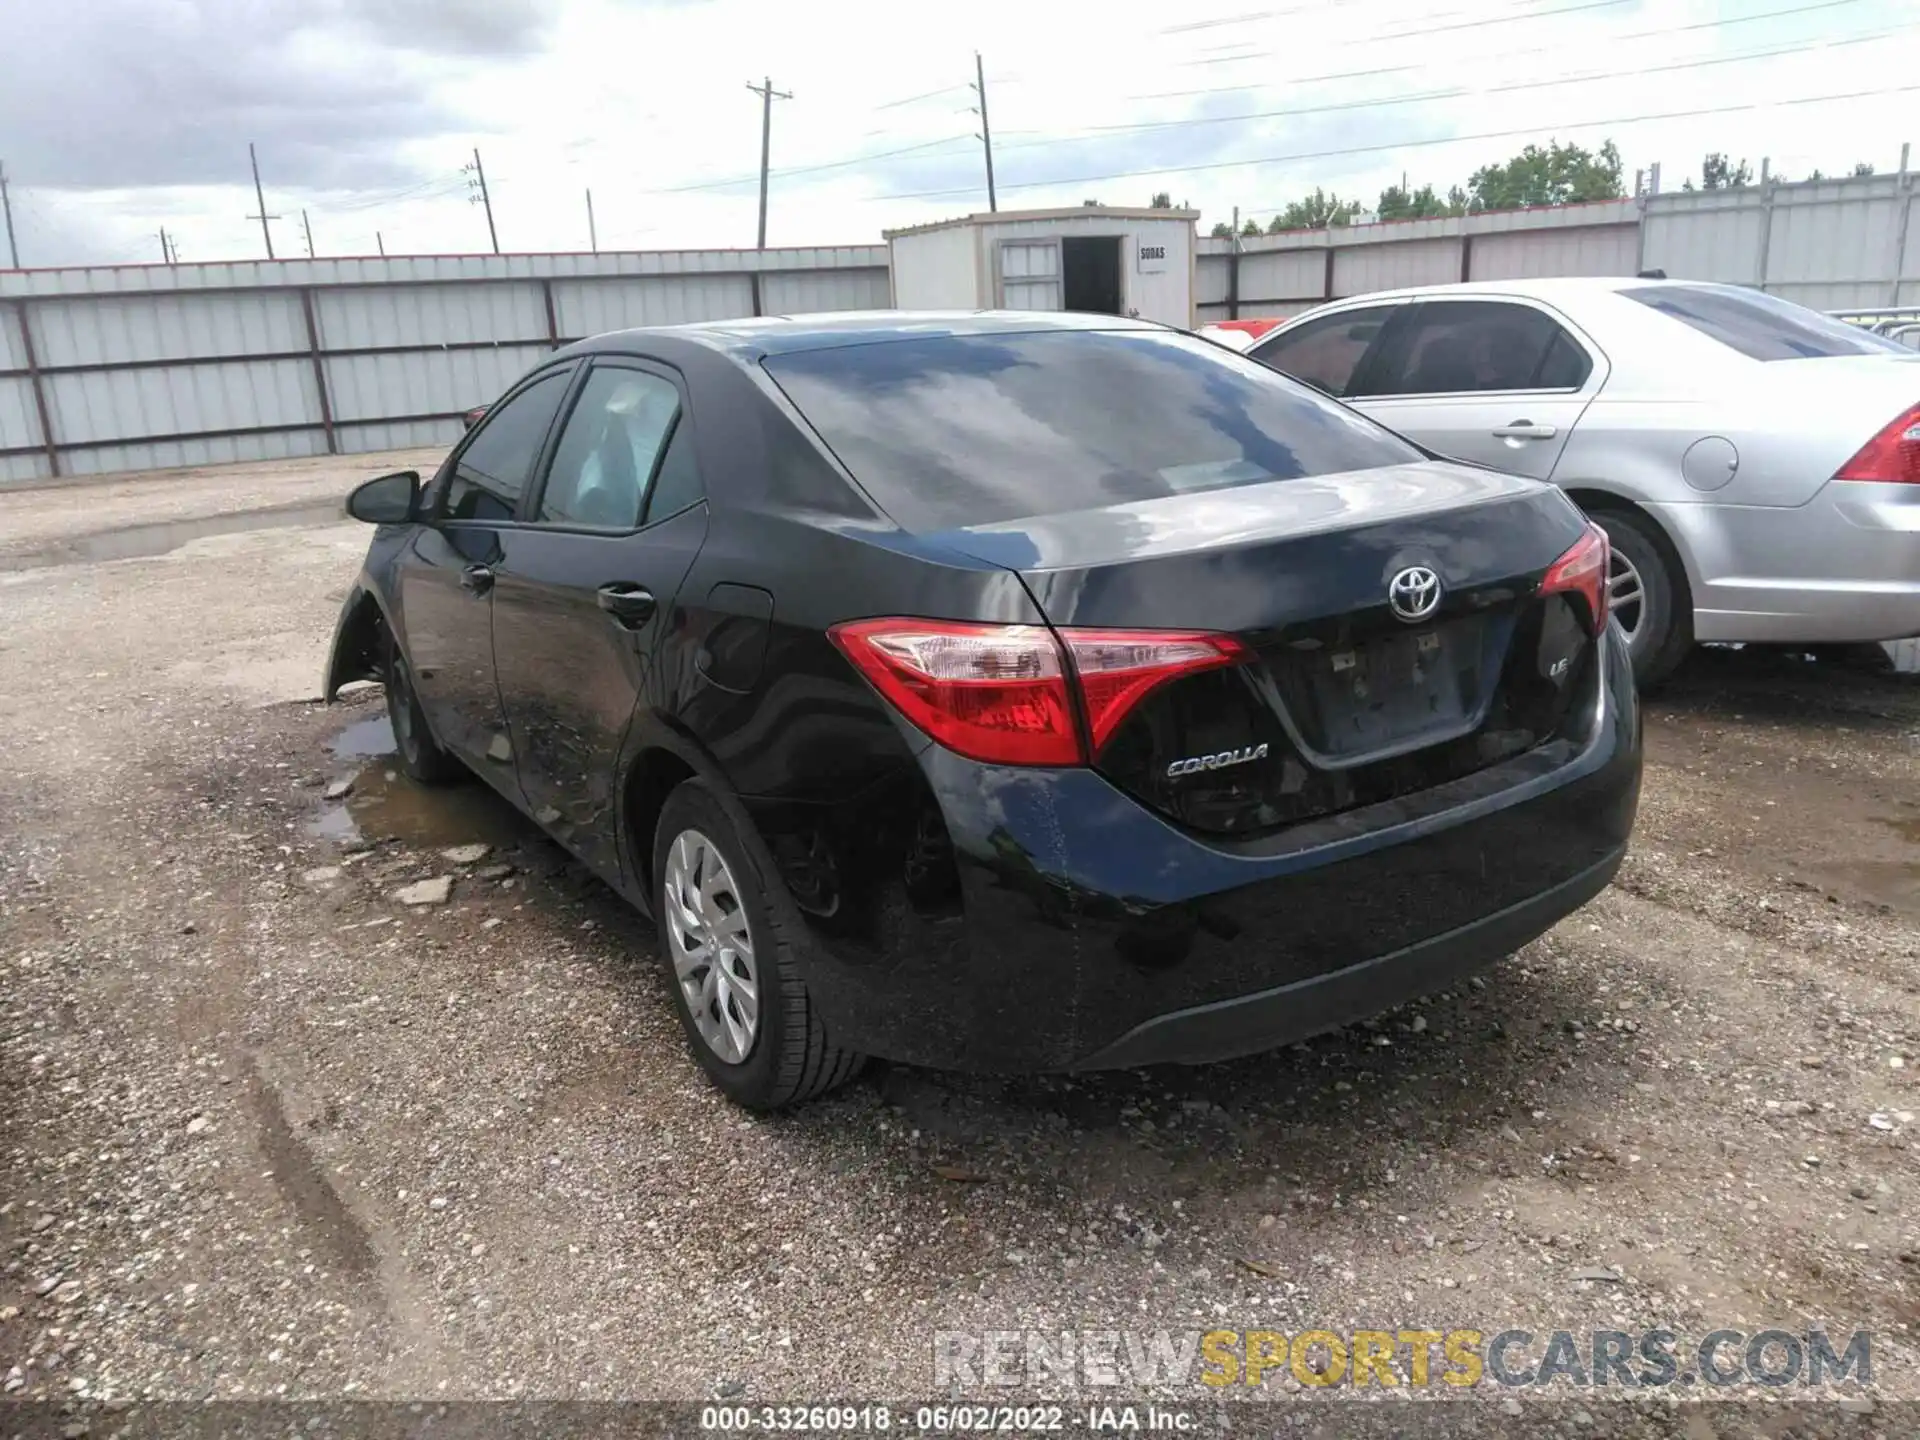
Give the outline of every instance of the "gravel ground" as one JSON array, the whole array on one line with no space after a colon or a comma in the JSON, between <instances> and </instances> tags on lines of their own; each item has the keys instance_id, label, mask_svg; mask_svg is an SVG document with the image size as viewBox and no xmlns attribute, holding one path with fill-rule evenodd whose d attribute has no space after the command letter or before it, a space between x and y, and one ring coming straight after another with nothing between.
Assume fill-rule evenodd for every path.
<instances>
[{"instance_id":1,"label":"gravel ground","mask_svg":"<svg viewBox=\"0 0 1920 1440\"><path fill-rule=\"evenodd\" d=\"M0 1371L15 1399L383 1398L930 1398L934 1331L1267 1328L1787 1329L1872 1330L1883 1431L1890 1398L1915 1396L1920 1031L1920 680L1770 656L1706 651L1650 705L1648 778L1635 850L1613 889L1479 982L1303 1047L1223 1066L1003 1082L886 1066L792 1117L754 1119L724 1105L685 1054L645 924L480 786L423 795L389 772L378 694L314 704L326 642L367 532L305 511L416 455L280 465L3 494L0 502ZM122 560L75 557L104 515L176 527ZM1453 1409L1469 1434L1513 1399L1482 1389ZM423 880L449 900L408 906L394 893ZM267 509L269 529L203 518ZM1618 1428L1559 1407L1562 1428ZM1193 1384L1162 1391L1170 1402L1218 1398ZM1065 1380L999 1398L1076 1394Z\"/></svg>"}]
</instances>

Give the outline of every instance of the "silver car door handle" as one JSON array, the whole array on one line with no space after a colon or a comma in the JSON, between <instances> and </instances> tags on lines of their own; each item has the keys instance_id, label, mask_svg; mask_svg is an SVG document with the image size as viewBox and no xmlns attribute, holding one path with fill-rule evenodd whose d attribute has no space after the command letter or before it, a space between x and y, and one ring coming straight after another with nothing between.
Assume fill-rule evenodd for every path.
<instances>
[{"instance_id":1,"label":"silver car door handle","mask_svg":"<svg viewBox=\"0 0 1920 1440\"><path fill-rule=\"evenodd\" d=\"M1537 424L1524 420L1518 420L1507 425L1493 429L1491 435L1501 438L1553 438L1558 430L1553 425Z\"/></svg>"}]
</instances>

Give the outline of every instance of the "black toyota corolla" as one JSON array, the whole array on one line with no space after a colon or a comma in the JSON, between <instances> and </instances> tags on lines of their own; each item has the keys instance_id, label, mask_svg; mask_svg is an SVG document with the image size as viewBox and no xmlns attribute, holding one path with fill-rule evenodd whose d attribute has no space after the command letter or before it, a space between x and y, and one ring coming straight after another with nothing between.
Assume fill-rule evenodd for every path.
<instances>
[{"instance_id":1,"label":"black toyota corolla","mask_svg":"<svg viewBox=\"0 0 1920 1440\"><path fill-rule=\"evenodd\" d=\"M556 353L490 407L425 487L411 472L367 482L349 511L380 526L339 622L325 692L358 678L381 680L407 774L426 783L477 773L659 924L663 962L694 1054L726 1094L761 1109L818 1095L874 1056L965 1070L1039 1071L1203 1061L1268 1049L1439 987L1516 949L1603 888L1621 861L1637 805L1641 730L1625 646L1606 618L1607 542L1554 487L1436 460L1338 403L1202 339L1112 317L880 314L758 320L609 334Z\"/></svg>"}]
</instances>

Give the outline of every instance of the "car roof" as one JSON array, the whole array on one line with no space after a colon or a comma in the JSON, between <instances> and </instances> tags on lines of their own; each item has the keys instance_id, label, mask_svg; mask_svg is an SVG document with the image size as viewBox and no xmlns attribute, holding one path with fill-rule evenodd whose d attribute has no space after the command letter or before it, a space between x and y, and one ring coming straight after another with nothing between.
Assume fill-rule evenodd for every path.
<instances>
[{"instance_id":1,"label":"car roof","mask_svg":"<svg viewBox=\"0 0 1920 1440\"><path fill-rule=\"evenodd\" d=\"M1134 318L1095 314L992 311L849 311L709 321L608 332L567 348L573 353L622 352L673 338L747 358L914 339L1075 331L1164 331L1167 327Z\"/></svg>"},{"instance_id":2,"label":"car roof","mask_svg":"<svg viewBox=\"0 0 1920 1440\"><path fill-rule=\"evenodd\" d=\"M1645 278L1630 276L1570 276L1478 281L1398 288L1345 297L1336 303L1389 301L1436 296L1523 296L1550 302L1557 299L1569 300L1630 289L1671 287L1734 289L1742 288L1705 281Z\"/></svg>"}]
</instances>

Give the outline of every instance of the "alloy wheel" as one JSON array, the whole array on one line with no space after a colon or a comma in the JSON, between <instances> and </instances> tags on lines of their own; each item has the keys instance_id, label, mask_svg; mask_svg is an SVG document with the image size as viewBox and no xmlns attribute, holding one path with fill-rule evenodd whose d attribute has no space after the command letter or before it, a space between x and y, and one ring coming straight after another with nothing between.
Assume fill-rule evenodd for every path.
<instances>
[{"instance_id":1,"label":"alloy wheel","mask_svg":"<svg viewBox=\"0 0 1920 1440\"><path fill-rule=\"evenodd\" d=\"M1644 617L1646 594L1644 581L1639 571L1617 546L1611 548L1607 581L1609 610L1618 623L1630 646L1638 634Z\"/></svg>"},{"instance_id":2,"label":"alloy wheel","mask_svg":"<svg viewBox=\"0 0 1920 1440\"><path fill-rule=\"evenodd\" d=\"M742 1064L753 1049L759 1017L759 990L751 930L735 879L724 857L708 837L694 828L681 831L670 846L664 877L664 921L676 979L698 1034L718 1058L729 1064Z\"/></svg>"}]
</instances>

